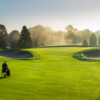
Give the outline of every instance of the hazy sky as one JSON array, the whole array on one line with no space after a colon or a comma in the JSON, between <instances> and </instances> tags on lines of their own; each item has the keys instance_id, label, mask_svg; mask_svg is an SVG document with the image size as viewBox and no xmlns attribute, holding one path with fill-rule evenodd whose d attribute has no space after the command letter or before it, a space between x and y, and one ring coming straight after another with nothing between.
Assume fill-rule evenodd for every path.
<instances>
[{"instance_id":1,"label":"hazy sky","mask_svg":"<svg viewBox=\"0 0 100 100\"><path fill-rule=\"evenodd\" d=\"M50 26L53 30L64 30L65 27L70 24L73 25L74 28L78 28L79 30L88 29L92 30L93 31L100 30L100 0L0 0L0 24L2 24L6 26L8 33L9 33L13 30L17 30L21 31L23 25L25 25L28 27L26 28L33 27L36 25Z\"/></svg>"}]
</instances>

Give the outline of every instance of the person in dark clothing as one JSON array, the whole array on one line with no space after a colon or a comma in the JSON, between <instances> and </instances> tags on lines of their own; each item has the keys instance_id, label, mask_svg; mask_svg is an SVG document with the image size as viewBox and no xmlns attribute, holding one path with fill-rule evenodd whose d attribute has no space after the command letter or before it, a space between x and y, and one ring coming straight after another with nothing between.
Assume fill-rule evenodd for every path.
<instances>
[{"instance_id":1,"label":"person in dark clothing","mask_svg":"<svg viewBox=\"0 0 100 100\"><path fill-rule=\"evenodd\" d=\"M7 70L8 66L7 67L6 60L2 65L2 79L3 77L4 72L6 74L4 75L6 78L7 74Z\"/></svg>"}]
</instances>

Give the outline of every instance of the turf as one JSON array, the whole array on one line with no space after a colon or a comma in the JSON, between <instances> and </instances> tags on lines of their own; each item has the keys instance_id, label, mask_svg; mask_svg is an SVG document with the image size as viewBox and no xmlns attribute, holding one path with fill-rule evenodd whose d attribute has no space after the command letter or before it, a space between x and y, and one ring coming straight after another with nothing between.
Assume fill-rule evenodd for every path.
<instances>
[{"instance_id":1,"label":"turf","mask_svg":"<svg viewBox=\"0 0 100 100\"><path fill-rule=\"evenodd\" d=\"M99 49L96 47L52 47L48 48L39 48L29 49L23 50L33 53L34 57L33 58L25 59L14 59L0 56L0 62L1 66L4 61L7 61L7 63L11 71L11 77L0 79L0 100L100 100L100 62L98 61L86 61L75 58L76 57L72 56L78 52L86 50Z\"/></svg>"}]
</instances>

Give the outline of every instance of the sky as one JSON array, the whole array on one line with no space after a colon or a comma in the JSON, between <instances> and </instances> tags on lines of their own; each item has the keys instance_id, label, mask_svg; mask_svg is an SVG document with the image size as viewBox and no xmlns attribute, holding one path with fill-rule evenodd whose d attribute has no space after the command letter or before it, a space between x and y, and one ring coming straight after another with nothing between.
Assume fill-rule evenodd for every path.
<instances>
[{"instance_id":1,"label":"sky","mask_svg":"<svg viewBox=\"0 0 100 100\"><path fill-rule=\"evenodd\" d=\"M73 27L78 29L79 30L88 29L94 32L98 30L100 30L100 0L0 0L0 24L6 25L5 26L6 28L8 33L9 33L14 30L18 30L20 32L23 26L26 25L27 27L28 28L33 27L37 25L43 25L44 27L48 26L52 28L52 29L56 31L60 30L64 31L66 26L68 25L72 25Z\"/></svg>"}]
</instances>

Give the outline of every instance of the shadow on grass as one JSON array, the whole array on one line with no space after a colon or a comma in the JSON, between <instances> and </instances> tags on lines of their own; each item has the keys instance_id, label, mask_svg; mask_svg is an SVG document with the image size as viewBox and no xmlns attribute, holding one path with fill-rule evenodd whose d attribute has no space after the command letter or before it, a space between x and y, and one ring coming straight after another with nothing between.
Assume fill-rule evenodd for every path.
<instances>
[{"instance_id":1,"label":"shadow on grass","mask_svg":"<svg viewBox=\"0 0 100 100\"><path fill-rule=\"evenodd\" d=\"M36 48L44 48L57 47L100 47L100 46L96 46L90 45L87 46L83 45L85 46L81 45L61 45L57 46L50 46L38 47Z\"/></svg>"},{"instance_id":2,"label":"shadow on grass","mask_svg":"<svg viewBox=\"0 0 100 100\"><path fill-rule=\"evenodd\" d=\"M0 79L3 79L1 76Z\"/></svg>"},{"instance_id":3,"label":"shadow on grass","mask_svg":"<svg viewBox=\"0 0 100 100\"><path fill-rule=\"evenodd\" d=\"M26 61L35 60L39 60L40 59L40 55L39 57L27 58L17 58L14 60L25 60L23 61L28 60Z\"/></svg>"},{"instance_id":4,"label":"shadow on grass","mask_svg":"<svg viewBox=\"0 0 100 100\"><path fill-rule=\"evenodd\" d=\"M100 97L99 97L94 100L100 100Z\"/></svg>"},{"instance_id":5,"label":"shadow on grass","mask_svg":"<svg viewBox=\"0 0 100 100\"><path fill-rule=\"evenodd\" d=\"M92 59L84 56L85 51L86 52L100 50L96 48L97 49L91 49L85 50L78 52L73 55L73 58L75 58L82 61L100 61L99 59Z\"/></svg>"},{"instance_id":6,"label":"shadow on grass","mask_svg":"<svg viewBox=\"0 0 100 100\"><path fill-rule=\"evenodd\" d=\"M2 77L4 78L0 77L0 79L3 79L8 77Z\"/></svg>"}]
</instances>

